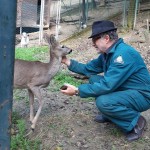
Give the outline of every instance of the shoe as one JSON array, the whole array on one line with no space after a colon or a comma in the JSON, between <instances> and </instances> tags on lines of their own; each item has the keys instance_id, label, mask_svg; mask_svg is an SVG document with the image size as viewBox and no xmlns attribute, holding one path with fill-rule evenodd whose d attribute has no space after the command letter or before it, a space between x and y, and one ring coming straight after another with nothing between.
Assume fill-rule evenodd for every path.
<instances>
[{"instance_id":1,"label":"shoe","mask_svg":"<svg viewBox=\"0 0 150 150\"><path fill-rule=\"evenodd\" d=\"M106 118L102 115L97 115L94 119L95 122L101 123L112 122L110 120Z\"/></svg>"},{"instance_id":2,"label":"shoe","mask_svg":"<svg viewBox=\"0 0 150 150\"><path fill-rule=\"evenodd\" d=\"M126 139L130 142L134 141L142 137L143 135L144 130L146 127L146 119L142 116L140 116L136 125L131 132L127 134Z\"/></svg>"}]
</instances>

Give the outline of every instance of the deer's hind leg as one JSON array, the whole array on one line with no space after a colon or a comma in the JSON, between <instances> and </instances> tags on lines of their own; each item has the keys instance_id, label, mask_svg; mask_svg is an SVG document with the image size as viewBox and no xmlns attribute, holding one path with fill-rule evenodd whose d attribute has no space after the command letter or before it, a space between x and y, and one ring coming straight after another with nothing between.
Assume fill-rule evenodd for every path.
<instances>
[{"instance_id":1,"label":"deer's hind leg","mask_svg":"<svg viewBox=\"0 0 150 150\"><path fill-rule=\"evenodd\" d=\"M39 87L33 86L35 87L30 87L30 89L34 95L36 98L37 96L37 98L39 102L39 107L37 112L32 121L32 125L31 126L32 130L34 130L36 124L42 109L43 103L43 102L40 89Z\"/></svg>"},{"instance_id":2,"label":"deer's hind leg","mask_svg":"<svg viewBox=\"0 0 150 150\"><path fill-rule=\"evenodd\" d=\"M31 124L34 118L34 105L33 107L34 103L34 96L33 92L29 89L28 90L29 97L30 109L30 120Z\"/></svg>"}]
</instances>

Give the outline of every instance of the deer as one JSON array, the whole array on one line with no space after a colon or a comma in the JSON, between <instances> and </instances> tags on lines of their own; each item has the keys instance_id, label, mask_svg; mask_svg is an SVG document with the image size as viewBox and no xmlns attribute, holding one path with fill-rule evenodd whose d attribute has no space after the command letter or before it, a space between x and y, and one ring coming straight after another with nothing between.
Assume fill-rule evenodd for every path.
<instances>
[{"instance_id":1,"label":"deer","mask_svg":"<svg viewBox=\"0 0 150 150\"><path fill-rule=\"evenodd\" d=\"M72 49L69 48L65 46L61 46L59 42L56 39L54 35L51 35L45 34L44 37L47 42L48 42L50 51L50 59L48 63L46 63L38 61L29 61L18 59L15 60L14 67L14 89L26 89L28 90L30 109L30 117L31 127L32 131L34 131L36 124L41 112L42 108L44 102L43 101L42 95L40 90L43 88L46 88L49 84L50 82L59 70L61 63L62 57L63 57L72 52ZM34 102L34 98L35 96L38 100L39 106L37 111L35 115L34 114L34 105L33 107Z\"/></svg>"}]
</instances>

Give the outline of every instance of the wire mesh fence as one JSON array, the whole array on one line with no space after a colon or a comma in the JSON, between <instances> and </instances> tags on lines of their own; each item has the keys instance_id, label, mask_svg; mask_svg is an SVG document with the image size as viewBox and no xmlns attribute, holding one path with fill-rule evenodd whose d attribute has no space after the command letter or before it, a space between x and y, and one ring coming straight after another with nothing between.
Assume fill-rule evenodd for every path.
<instances>
[{"instance_id":1,"label":"wire mesh fence","mask_svg":"<svg viewBox=\"0 0 150 150\"><path fill-rule=\"evenodd\" d=\"M24 32L30 33L31 34L36 33L36 39L40 38L39 37L40 26L42 25L42 29L44 29L44 32L48 32L50 34L52 33L57 34L60 39L66 38L69 36L82 30L93 23L93 21L98 20L107 19L113 16L118 14L122 14L122 21L121 23L123 26L127 24L127 15L129 7L129 0L75 0L43 0L45 2L44 5L43 19L41 25L40 23L41 13L41 8L42 0L22 0L18 0L17 22L17 32L18 34Z\"/></svg>"}]
</instances>

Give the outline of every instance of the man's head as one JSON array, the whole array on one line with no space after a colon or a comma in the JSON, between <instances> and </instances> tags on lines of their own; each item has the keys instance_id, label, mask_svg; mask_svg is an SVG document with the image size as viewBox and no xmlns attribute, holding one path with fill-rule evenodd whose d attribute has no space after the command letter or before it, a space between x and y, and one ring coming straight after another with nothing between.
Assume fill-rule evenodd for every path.
<instances>
[{"instance_id":1,"label":"man's head","mask_svg":"<svg viewBox=\"0 0 150 150\"><path fill-rule=\"evenodd\" d=\"M105 20L101 20L103 21L97 21L93 23L92 28L92 35L88 38L92 38L98 36L99 34L114 30L117 30L117 28L115 27L113 22Z\"/></svg>"},{"instance_id":2,"label":"man's head","mask_svg":"<svg viewBox=\"0 0 150 150\"><path fill-rule=\"evenodd\" d=\"M92 38L93 43L96 48L97 48L100 53L102 53L106 52L106 51L114 42L114 41L118 39L118 34L116 32L117 28L115 27L113 22L109 21L105 21L106 20L102 21L97 21L93 23L92 28L92 35L88 38Z\"/></svg>"}]
</instances>

